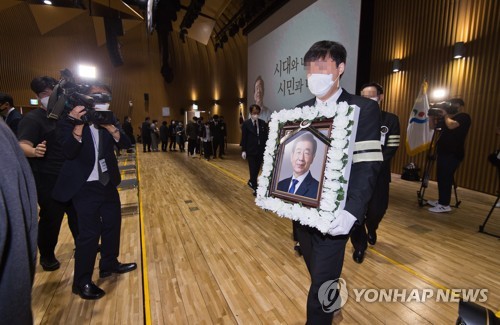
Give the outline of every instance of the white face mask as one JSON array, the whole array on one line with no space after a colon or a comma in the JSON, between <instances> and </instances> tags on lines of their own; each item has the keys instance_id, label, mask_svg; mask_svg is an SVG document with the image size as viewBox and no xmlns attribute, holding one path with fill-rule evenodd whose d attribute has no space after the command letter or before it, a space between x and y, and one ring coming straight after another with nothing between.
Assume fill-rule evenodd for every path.
<instances>
[{"instance_id":1,"label":"white face mask","mask_svg":"<svg viewBox=\"0 0 500 325\"><path fill-rule=\"evenodd\" d=\"M109 103L105 103L103 104L95 104L95 106L94 106L96 110L109 110L110 103L109 105Z\"/></svg>"},{"instance_id":2,"label":"white face mask","mask_svg":"<svg viewBox=\"0 0 500 325\"><path fill-rule=\"evenodd\" d=\"M376 101L378 103L379 102L379 98L377 97L370 97L369 99Z\"/></svg>"},{"instance_id":3,"label":"white face mask","mask_svg":"<svg viewBox=\"0 0 500 325\"><path fill-rule=\"evenodd\" d=\"M45 108L49 107L48 106L48 102L50 97L48 95L47 97L41 98L40 101L41 105Z\"/></svg>"},{"instance_id":4,"label":"white face mask","mask_svg":"<svg viewBox=\"0 0 500 325\"><path fill-rule=\"evenodd\" d=\"M332 81L333 74L311 74L308 78L308 86L311 93L317 97L322 97L326 95L331 89L335 83L338 79L338 77Z\"/></svg>"}]
</instances>

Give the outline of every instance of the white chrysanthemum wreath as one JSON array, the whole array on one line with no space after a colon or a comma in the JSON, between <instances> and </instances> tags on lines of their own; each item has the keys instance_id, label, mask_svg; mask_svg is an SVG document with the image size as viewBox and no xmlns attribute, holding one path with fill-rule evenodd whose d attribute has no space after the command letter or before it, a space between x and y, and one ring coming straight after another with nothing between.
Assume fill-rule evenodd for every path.
<instances>
[{"instance_id":1,"label":"white chrysanthemum wreath","mask_svg":"<svg viewBox=\"0 0 500 325\"><path fill-rule=\"evenodd\" d=\"M357 118L359 114L359 107L342 102L338 104L323 107L311 106L299 107L288 110L284 109L273 113L269 125L269 137L266 143L262 172L258 180L256 203L261 208L272 211L280 216L298 221L302 224L316 228L326 234L331 224L345 205L346 195L356 131L357 127ZM299 203L295 203L275 197L269 196L269 188L276 165L276 155L279 149L281 128L288 122L297 122L319 120L323 118L333 118L333 127L330 135L331 145L328 149L319 208L306 207Z\"/></svg>"}]
</instances>

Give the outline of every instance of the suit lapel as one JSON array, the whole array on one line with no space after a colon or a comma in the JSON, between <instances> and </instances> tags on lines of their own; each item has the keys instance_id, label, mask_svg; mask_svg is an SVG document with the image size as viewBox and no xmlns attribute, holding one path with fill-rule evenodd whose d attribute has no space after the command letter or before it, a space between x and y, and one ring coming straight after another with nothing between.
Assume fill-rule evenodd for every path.
<instances>
[{"instance_id":1,"label":"suit lapel","mask_svg":"<svg viewBox=\"0 0 500 325\"><path fill-rule=\"evenodd\" d=\"M297 195L299 195L304 196L309 188L309 187L311 180L312 177L310 172L310 170L302 183L295 193Z\"/></svg>"},{"instance_id":2,"label":"suit lapel","mask_svg":"<svg viewBox=\"0 0 500 325\"><path fill-rule=\"evenodd\" d=\"M350 103L351 99L352 99L352 95L346 91L346 90L342 88L342 91L338 99L337 98L337 103L344 102Z\"/></svg>"}]
</instances>

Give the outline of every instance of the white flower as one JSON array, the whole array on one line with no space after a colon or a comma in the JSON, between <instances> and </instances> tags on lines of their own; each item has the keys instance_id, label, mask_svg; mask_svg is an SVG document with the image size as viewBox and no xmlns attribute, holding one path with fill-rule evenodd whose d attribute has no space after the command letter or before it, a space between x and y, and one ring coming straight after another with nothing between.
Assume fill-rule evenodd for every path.
<instances>
[{"instance_id":1,"label":"white flower","mask_svg":"<svg viewBox=\"0 0 500 325\"><path fill-rule=\"evenodd\" d=\"M342 173L338 171L333 170L329 173L329 177L332 179L338 180L342 175Z\"/></svg>"},{"instance_id":2,"label":"white flower","mask_svg":"<svg viewBox=\"0 0 500 325\"><path fill-rule=\"evenodd\" d=\"M332 137L336 140L345 140L347 136L347 132L345 129L335 128L332 131Z\"/></svg>"},{"instance_id":3,"label":"white flower","mask_svg":"<svg viewBox=\"0 0 500 325\"><path fill-rule=\"evenodd\" d=\"M311 120L315 119L318 115L318 113L317 109L314 108L316 107L306 106L302 108L302 118L306 120Z\"/></svg>"},{"instance_id":4,"label":"white flower","mask_svg":"<svg viewBox=\"0 0 500 325\"><path fill-rule=\"evenodd\" d=\"M348 142L347 140L343 139L335 139L331 141L331 143L332 147L336 149L343 149L347 146Z\"/></svg>"},{"instance_id":5,"label":"white flower","mask_svg":"<svg viewBox=\"0 0 500 325\"><path fill-rule=\"evenodd\" d=\"M336 118L335 116L333 123L334 127L339 128L345 129L348 125L350 121L350 120L348 117L344 116L337 116Z\"/></svg>"},{"instance_id":6,"label":"white flower","mask_svg":"<svg viewBox=\"0 0 500 325\"><path fill-rule=\"evenodd\" d=\"M341 161L332 161L331 164L331 168L335 170L341 170L344 166L343 162Z\"/></svg>"},{"instance_id":7,"label":"white flower","mask_svg":"<svg viewBox=\"0 0 500 325\"><path fill-rule=\"evenodd\" d=\"M349 110L349 105L345 101L337 104L337 114L343 116L347 115L347 114Z\"/></svg>"},{"instance_id":8,"label":"white flower","mask_svg":"<svg viewBox=\"0 0 500 325\"><path fill-rule=\"evenodd\" d=\"M302 118L302 109L300 108L296 108L291 111L289 117L290 115L290 120L298 120Z\"/></svg>"},{"instance_id":9,"label":"white flower","mask_svg":"<svg viewBox=\"0 0 500 325\"><path fill-rule=\"evenodd\" d=\"M328 152L328 158L335 160L340 160L343 158L344 154L343 150L339 149L331 148Z\"/></svg>"},{"instance_id":10,"label":"white flower","mask_svg":"<svg viewBox=\"0 0 500 325\"><path fill-rule=\"evenodd\" d=\"M331 201L327 200L325 200L324 197L322 201L321 199L320 208L321 210L326 211L333 212L333 211L335 207L335 203Z\"/></svg>"}]
</instances>

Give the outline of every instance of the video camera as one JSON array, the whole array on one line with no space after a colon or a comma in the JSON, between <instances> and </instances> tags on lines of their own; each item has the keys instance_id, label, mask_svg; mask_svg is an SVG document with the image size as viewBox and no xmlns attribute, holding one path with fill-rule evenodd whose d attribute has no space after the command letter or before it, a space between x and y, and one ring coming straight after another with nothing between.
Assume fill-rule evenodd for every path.
<instances>
[{"instance_id":1,"label":"video camera","mask_svg":"<svg viewBox=\"0 0 500 325\"><path fill-rule=\"evenodd\" d=\"M442 117L446 114L448 114L453 115L458 113L461 106L464 106L464 103L462 99L458 98L454 98L449 100L435 103L430 103L430 107L428 112L428 116L435 117Z\"/></svg>"},{"instance_id":2,"label":"video camera","mask_svg":"<svg viewBox=\"0 0 500 325\"><path fill-rule=\"evenodd\" d=\"M111 100L111 96L107 94L94 94L86 95L90 89L91 85L83 84L76 84L71 71L67 69L61 70L61 78L59 82L54 88L48 102L47 113L48 118L54 119L58 119L64 114L76 124L90 123L98 125L108 124L112 124L116 123L116 118L112 112L108 110L99 110L95 109L95 105L101 103L109 103ZM77 106L84 106L86 114L82 116L81 121L70 118L68 112Z\"/></svg>"}]
</instances>

